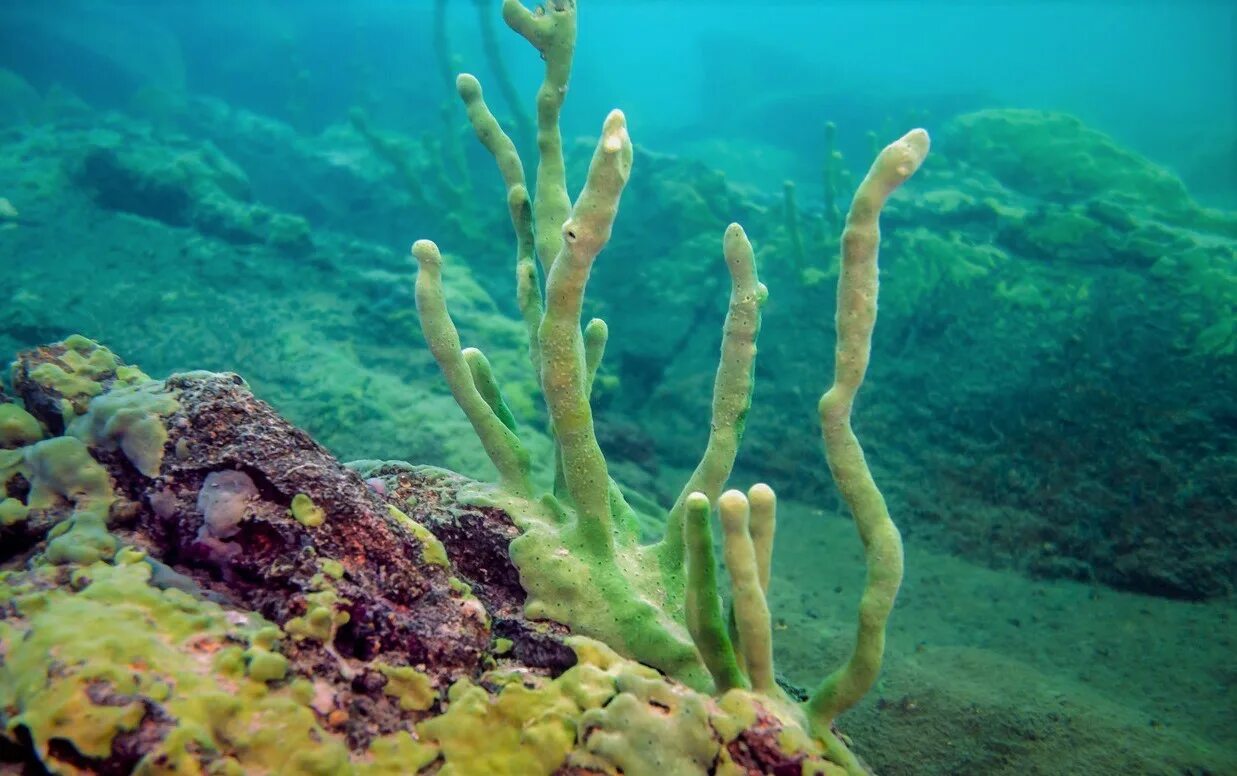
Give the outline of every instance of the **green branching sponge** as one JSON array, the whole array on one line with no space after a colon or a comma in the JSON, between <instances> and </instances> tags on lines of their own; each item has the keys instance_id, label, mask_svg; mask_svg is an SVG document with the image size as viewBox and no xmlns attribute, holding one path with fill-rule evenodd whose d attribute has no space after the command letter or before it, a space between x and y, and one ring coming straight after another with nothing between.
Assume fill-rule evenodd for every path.
<instances>
[{"instance_id":1,"label":"green branching sponge","mask_svg":"<svg viewBox=\"0 0 1237 776\"><path fill-rule=\"evenodd\" d=\"M517 300L529 339L529 357L546 400L551 434L555 442L554 482L546 488L533 481L529 459L487 359L476 349L463 350L447 307L442 281L443 259L435 244L421 239L412 248L418 267L415 298L424 336L450 387L499 473L499 481L459 495L463 499L504 509L522 531L509 548L526 592L526 616L552 619L699 690L718 692L721 705L747 709L756 698L790 728L808 732L847 774L865 770L832 730L833 719L871 688L882 661L885 624L903 573L900 539L868 470L848 419L865 372L876 311L878 216L887 197L919 167L928 149L927 133L917 129L882 150L856 194L843 237L838 309L836 379L819 406L830 471L852 512L865 548L868 570L855 653L803 704L792 703L774 680L770 618L767 602L776 504L771 488L758 484L747 493L726 491L750 407L760 312L768 293L758 278L752 247L740 225L729 226L721 247L732 283L713 395L708 442L699 463L668 513L663 537L653 544L641 544L637 516L612 478L595 434L590 396L609 333L602 320L580 327L583 298L591 270L609 239L632 164L632 147L623 113L614 110L606 119L582 190L573 204L568 198L558 123L574 53L577 8L574 0L553 0L532 14L517 0L504 0L503 18L541 53L547 71L537 99L538 164L535 193L531 199L519 151L488 108L478 80L465 73L455 83L476 134L495 159L507 190L507 202L515 234ZM734 606L730 618L722 612L710 519L715 505L719 514Z\"/></svg>"},{"instance_id":2,"label":"green branching sponge","mask_svg":"<svg viewBox=\"0 0 1237 776\"><path fill-rule=\"evenodd\" d=\"M879 674L884 652L885 626L901 582L903 567L902 541L867 465L850 421L854 400L866 374L876 316L878 283L879 214L888 196L920 167L930 147L927 132L917 129L882 150L857 191L843 233L836 326L837 336L834 385L820 398L819 413L826 456L834 481L852 513L865 550L867 579L861 603L855 648L846 663L827 677L801 708L804 726L825 743L830 757L854 770L862 767L832 730L833 720L866 694ZM729 490L717 500L723 531L724 554L731 578L734 620L733 636L722 620L708 522L711 501L701 492L688 496L687 536L689 585L687 620L695 641L718 689L749 687L776 702L787 700L773 680L767 594L776 505L773 491L764 484L754 486L747 495Z\"/></svg>"}]
</instances>

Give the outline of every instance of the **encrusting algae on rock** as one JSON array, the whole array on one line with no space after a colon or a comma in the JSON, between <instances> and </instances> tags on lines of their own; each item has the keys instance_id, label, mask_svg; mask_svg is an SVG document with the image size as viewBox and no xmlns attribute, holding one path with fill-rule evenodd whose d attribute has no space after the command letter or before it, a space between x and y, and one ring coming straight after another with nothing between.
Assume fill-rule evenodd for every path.
<instances>
[{"instance_id":1,"label":"encrusting algae on rock","mask_svg":"<svg viewBox=\"0 0 1237 776\"><path fill-rule=\"evenodd\" d=\"M327 773L348 759L346 746L322 736L313 715L298 698L294 685L274 689L266 683L283 679L286 660L271 650L275 629L255 615L235 617L215 604L198 600L178 590L159 590L150 584L151 569L138 551L124 550L113 564L98 562L74 570L68 589L43 587L52 580L6 574L0 587L0 606L12 613L0 627L0 637L8 647L0 677L0 706L21 711L7 720L7 731L26 730L44 763L58 772L76 772L75 761L108 758L120 738L158 734L159 744L134 765L139 772L198 773L203 752L216 752L218 773L242 773L287 762L287 752L295 752L290 765L301 772Z\"/></svg>"},{"instance_id":2,"label":"encrusting algae on rock","mask_svg":"<svg viewBox=\"0 0 1237 776\"><path fill-rule=\"evenodd\" d=\"M303 493L298 493L293 497L290 508L291 515L303 525L310 528L319 527L325 520L325 512L315 504L309 496Z\"/></svg>"}]
</instances>

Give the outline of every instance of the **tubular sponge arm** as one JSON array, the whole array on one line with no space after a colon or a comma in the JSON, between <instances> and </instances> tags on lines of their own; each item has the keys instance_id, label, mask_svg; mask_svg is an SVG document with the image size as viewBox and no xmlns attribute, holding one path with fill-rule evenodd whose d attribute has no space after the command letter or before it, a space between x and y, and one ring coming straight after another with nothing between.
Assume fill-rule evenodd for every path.
<instances>
[{"instance_id":1,"label":"tubular sponge arm","mask_svg":"<svg viewBox=\"0 0 1237 776\"><path fill-rule=\"evenodd\" d=\"M876 315L878 283L879 215L889 195L918 169L929 150L929 137L923 129L915 129L882 150L857 190L849 212L843 236L836 319L835 381L819 402L819 413L826 456L834 481L852 513L864 547L868 578L861 601L855 649L846 663L827 677L809 699L806 707L815 730L826 730L837 715L854 705L875 683L883 658L886 624L904 572L901 536L874 481L850 422L854 399L866 373Z\"/></svg>"},{"instance_id":2,"label":"tubular sponge arm","mask_svg":"<svg viewBox=\"0 0 1237 776\"><path fill-rule=\"evenodd\" d=\"M412 253L418 264L415 293L416 306L425 339L446 380L454 398L472 425L488 456L498 470L502 486L514 494L527 497L531 491L529 456L510 427L509 413L499 397L487 363L478 351L471 356L461 350L460 338L447 308L441 277L442 257L436 244L428 240L419 240L413 246ZM481 386L492 395L489 401L478 388L474 376L474 369L489 379Z\"/></svg>"},{"instance_id":3,"label":"tubular sponge arm","mask_svg":"<svg viewBox=\"0 0 1237 776\"><path fill-rule=\"evenodd\" d=\"M539 332L542 366L542 385L555 437L559 443L565 487L581 516L580 529L592 551L605 555L613 553L607 465L596 439L589 399L589 366L580 324L584 291L594 262L610 236L622 192L631 170L633 151L622 112L615 110L607 118L582 191L568 219L561 226L563 241L559 254L550 268L546 286L545 310Z\"/></svg>"}]
</instances>

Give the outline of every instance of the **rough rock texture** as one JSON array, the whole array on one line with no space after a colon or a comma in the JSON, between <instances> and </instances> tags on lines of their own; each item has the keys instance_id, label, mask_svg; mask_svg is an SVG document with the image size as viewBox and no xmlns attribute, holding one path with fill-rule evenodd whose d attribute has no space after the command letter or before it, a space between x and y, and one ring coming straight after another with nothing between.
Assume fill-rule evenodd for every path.
<instances>
[{"instance_id":1,"label":"rough rock texture","mask_svg":"<svg viewBox=\"0 0 1237 776\"><path fill-rule=\"evenodd\" d=\"M508 544L519 532L508 515L499 509L463 505L455 494L470 482L467 478L444 469L387 463L367 470L371 485L378 479L386 499L417 521L427 526L442 543L453 568L461 579L465 579L491 616L494 637L512 640L511 656L521 664L560 671L570 667L576 660L561 639L569 633L566 628L554 622L530 622L522 614L526 594L520 583L519 574L508 555Z\"/></svg>"}]
</instances>

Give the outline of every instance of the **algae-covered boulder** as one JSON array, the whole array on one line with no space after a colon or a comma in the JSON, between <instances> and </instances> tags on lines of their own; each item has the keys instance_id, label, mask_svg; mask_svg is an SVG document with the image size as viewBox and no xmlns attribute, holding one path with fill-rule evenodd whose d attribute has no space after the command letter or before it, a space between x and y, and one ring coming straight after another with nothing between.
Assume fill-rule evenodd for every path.
<instances>
[{"instance_id":1,"label":"algae-covered boulder","mask_svg":"<svg viewBox=\"0 0 1237 776\"><path fill-rule=\"evenodd\" d=\"M471 482L450 472L394 462L343 465L255 397L236 375L194 372L155 381L94 341L76 337L20 354L11 372L19 402L0 402L0 486L0 766L56 773L194 773L377 774L418 773L571 774L759 772L837 773L817 745L758 696L737 690L715 700L553 623L528 621L523 614L524 592L506 550L516 526L502 510L465 506L456 495Z\"/></svg>"},{"instance_id":2,"label":"algae-covered boulder","mask_svg":"<svg viewBox=\"0 0 1237 776\"><path fill-rule=\"evenodd\" d=\"M1082 121L1070 115L1030 109L992 109L966 114L951 121L939 145L944 154L990 173L1011 189L1047 199L1073 202L1104 194L1118 195L1127 202L1168 212L1180 212L1195 207L1179 178L1115 142L1111 137L1085 125Z\"/></svg>"},{"instance_id":3,"label":"algae-covered boulder","mask_svg":"<svg viewBox=\"0 0 1237 776\"><path fill-rule=\"evenodd\" d=\"M279 212L250 200L250 185L243 170L210 143L180 147L151 139L123 128L120 132L101 132L89 142L74 170L77 181L90 192L101 207L154 219L172 226L191 226L201 232L237 244L266 244L283 253L299 257L313 250L310 228L303 217Z\"/></svg>"}]
</instances>

